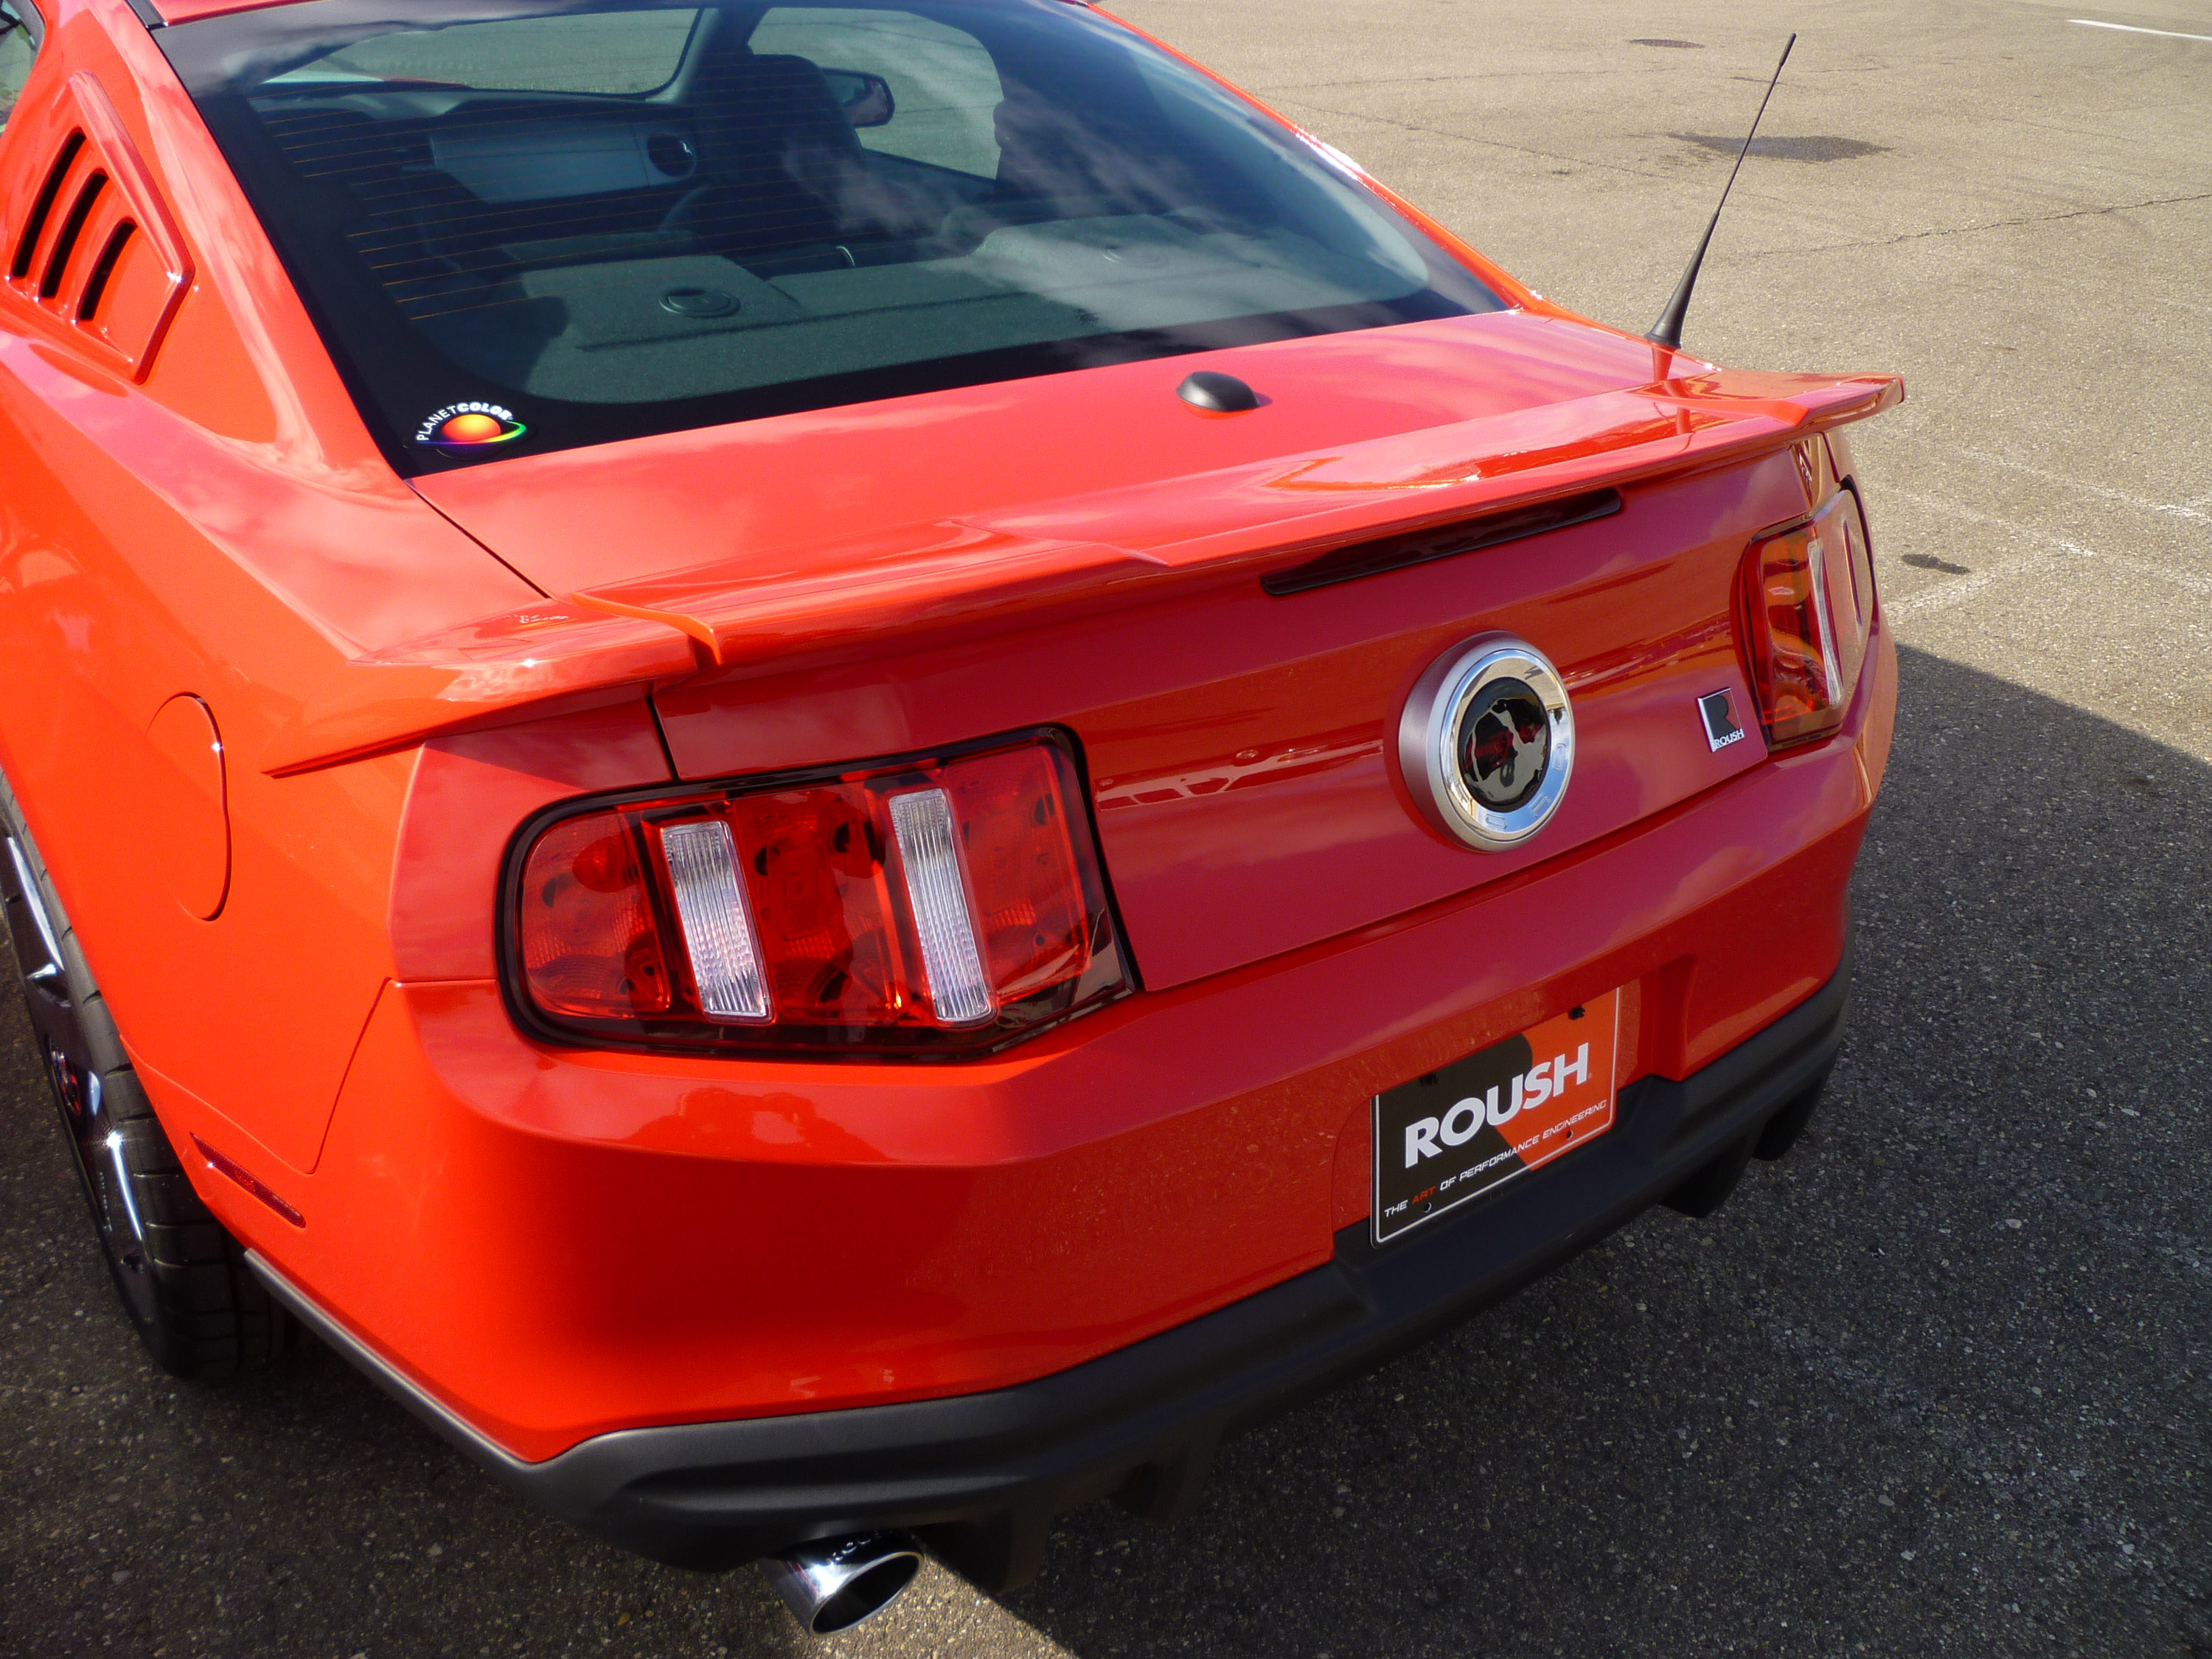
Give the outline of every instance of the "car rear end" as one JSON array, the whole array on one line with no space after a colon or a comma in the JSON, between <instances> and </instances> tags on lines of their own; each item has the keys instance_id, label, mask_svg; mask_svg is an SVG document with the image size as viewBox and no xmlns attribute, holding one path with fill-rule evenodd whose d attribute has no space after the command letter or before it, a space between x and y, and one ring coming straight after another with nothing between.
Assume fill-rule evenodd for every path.
<instances>
[{"instance_id":1,"label":"car rear end","mask_svg":"<svg viewBox=\"0 0 2212 1659\"><path fill-rule=\"evenodd\" d=\"M586 1524L668 1559L726 1562L814 1533L912 1525L991 1583L1030 1571L1051 1512L1112 1492L1163 1517L1188 1501L1219 1435L1500 1296L1652 1203L1716 1204L1756 1146L1785 1148L1839 1043L1850 976L1849 877L1886 756L1895 682L1849 485L1819 435L1723 469L1624 487L1618 514L1503 547L1280 596L1255 579L994 638L879 648L842 665L694 676L628 714L610 710L433 744L418 769L394 921L418 945L364 1036L315 1176L309 1236L276 1238L304 1308L507 1475ZM1559 814L1528 847L1499 853L1447 842L1417 812L1392 739L1413 682L1463 641L1498 633L1539 645L1574 700L1577 756ZM1601 1112L1580 1139L1517 1148L1457 1198L1426 1193L1415 1225L1377 1212L1402 1144L1375 1132L1382 1101L1440 1072L1594 1012ZM483 896L476 927L439 931L408 914L456 891ZM1801 573L1807 523L1821 533L1829 639ZM473 827L455 823L489 776L510 804ZM609 789L604 757L628 744L641 773ZM651 777L655 714L675 771Z\"/></svg>"},{"instance_id":2,"label":"car rear end","mask_svg":"<svg viewBox=\"0 0 2212 1659\"><path fill-rule=\"evenodd\" d=\"M179 27L167 42L392 461L424 499L550 597L387 656L453 682L374 740L421 745L392 864L393 961L290 1224L214 1192L281 1296L491 1468L565 1515L650 1555L707 1565L877 1528L911 1528L986 1584L1027 1577L1054 1513L1104 1495L1164 1520L1192 1503L1220 1437L1501 1297L1656 1202L1709 1209L1756 1152L1787 1150L1840 1042L1850 969L1848 878L1887 756L1896 680L1843 426L1896 400L1891 380L1735 375L1573 319L1509 283L1348 167L1104 20L1053 0L931 0L914 9L920 79L870 58L893 15L805 6L658 15L603 87L571 86L582 36L537 41L486 85L431 27L339 33L322 0ZM1519 663L1490 728L1412 719L1460 663ZM1500 790L1497 832L1455 829L1453 781ZM652 669L585 671L607 638L660 641ZM1242 412L1177 394L1194 368L1250 388ZM295 757L317 767L372 742L357 722ZM560 698L524 696L550 661L571 666Z\"/></svg>"}]
</instances>

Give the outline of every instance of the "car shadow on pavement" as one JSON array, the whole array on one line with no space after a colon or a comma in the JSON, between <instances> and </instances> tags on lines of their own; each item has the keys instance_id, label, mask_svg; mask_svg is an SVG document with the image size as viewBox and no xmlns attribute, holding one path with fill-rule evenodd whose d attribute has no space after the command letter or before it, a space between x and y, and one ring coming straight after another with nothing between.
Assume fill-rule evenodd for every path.
<instances>
[{"instance_id":1,"label":"car shadow on pavement","mask_svg":"<svg viewBox=\"0 0 2212 1659\"><path fill-rule=\"evenodd\" d=\"M1727 1208L1705 1223L1656 1212L1463 1329L1224 1449L1199 1514L1164 1533L1103 1505L1061 1522L1038 1583L994 1603L937 1570L891 1615L844 1638L808 1644L750 1572L706 1577L651 1566L586 1540L512 1500L323 1349L242 1386L199 1389L153 1374L112 1305L19 1014L0 1022L0 1652L245 1655L1128 1654L1201 1650L1319 1659L1719 1651L2212 1654L2212 1434L2202 1334L2211 1328L2212 768L2082 710L1929 656L1906 652L1899 741L1857 880L1860 980L1851 1033L1821 1115L1787 1162L1755 1167Z\"/></svg>"}]
</instances>

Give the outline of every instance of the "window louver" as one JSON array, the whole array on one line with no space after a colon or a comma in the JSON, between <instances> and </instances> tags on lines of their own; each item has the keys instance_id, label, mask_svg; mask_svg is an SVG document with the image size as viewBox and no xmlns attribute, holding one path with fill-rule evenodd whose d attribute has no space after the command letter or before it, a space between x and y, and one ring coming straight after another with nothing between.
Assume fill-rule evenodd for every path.
<instances>
[{"instance_id":1,"label":"window louver","mask_svg":"<svg viewBox=\"0 0 2212 1659\"><path fill-rule=\"evenodd\" d=\"M15 151L51 157L38 185L15 212L0 209L0 251L10 290L78 335L90 355L134 380L143 380L193 275L189 256L147 169L106 94L91 74L77 73L69 82L64 94L10 135Z\"/></svg>"}]
</instances>

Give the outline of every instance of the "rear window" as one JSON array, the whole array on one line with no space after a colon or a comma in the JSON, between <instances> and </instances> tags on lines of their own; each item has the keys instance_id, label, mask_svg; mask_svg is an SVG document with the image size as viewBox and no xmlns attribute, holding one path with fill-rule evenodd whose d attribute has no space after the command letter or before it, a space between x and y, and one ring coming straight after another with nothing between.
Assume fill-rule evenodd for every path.
<instances>
[{"instance_id":1,"label":"rear window","mask_svg":"<svg viewBox=\"0 0 2212 1659\"><path fill-rule=\"evenodd\" d=\"M211 126L387 450L404 471L1186 351L1497 309L1494 295L1333 160L1175 58L1069 0L911 0L896 8L760 3L683 8L501 0L418 0L397 21L386 0L311 0L179 25L156 34Z\"/></svg>"}]
</instances>

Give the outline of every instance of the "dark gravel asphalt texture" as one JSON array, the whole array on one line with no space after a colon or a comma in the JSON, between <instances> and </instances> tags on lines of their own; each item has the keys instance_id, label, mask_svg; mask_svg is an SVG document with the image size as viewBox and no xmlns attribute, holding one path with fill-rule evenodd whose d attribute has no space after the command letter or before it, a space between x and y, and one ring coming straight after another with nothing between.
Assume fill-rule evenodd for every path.
<instances>
[{"instance_id":1,"label":"dark gravel asphalt texture","mask_svg":"<svg viewBox=\"0 0 2212 1659\"><path fill-rule=\"evenodd\" d=\"M2212 1655L2205 1333L2212 1325L2211 1159L2201 1128L2212 1060L2212 770L2097 718L1936 659L1906 653L1899 743L1858 878L1862 981L1849 1044L1816 1125L1787 1162L1754 1168L1728 1207L1702 1224L1656 1212L1463 1330L1228 1449L1201 1513L1164 1534L1103 1506L1064 1522L1039 1584L997 1605L937 1571L892 1617L815 1651L1386 1656L1690 1652ZM243 1386L183 1386L152 1372L114 1307L20 1016L6 1012L0 1165L0 1650L12 1656L793 1654L808 1644L750 1573L699 1577L636 1562L526 1510L319 1347Z\"/></svg>"}]
</instances>

